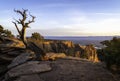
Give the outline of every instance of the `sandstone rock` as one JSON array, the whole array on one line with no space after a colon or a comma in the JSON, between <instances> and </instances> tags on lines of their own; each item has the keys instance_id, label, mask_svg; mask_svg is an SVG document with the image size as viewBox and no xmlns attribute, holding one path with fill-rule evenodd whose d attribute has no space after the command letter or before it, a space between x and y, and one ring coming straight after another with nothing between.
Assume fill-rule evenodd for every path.
<instances>
[{"instance_id":1,"label":"sandstone rock","mask_svg":"<svg viewBox=\"0 0 120 81\"><path fill-rule=\"evenodd\" d=\"M116 78L116 80L115 79L115 77L108 71L101 66L99 65L95 65L97 64L90 61L83 60L81 59L80 61L80 58L72 57L67 59L66 58L55 60L57 61L50 61L51 67L52 67L52 71L44 73L42 73L38 74L40 78L44 80L45 81L116 81L120 81L120 80L117 80L118 79L120 78ZM44 63L48 63L48 61L46 62L45 60Z\"/></svg>"},{"instance_id":2,"label":"sandstone rock","mask_svg":"<svg viewBox=\"0 0 120 81\"><path fill-rule=\"evenodd\" d=\"M18 66L14 68L13 68L7 72L5 76L5 80L2 81L120 81L118 77L117 79L114 75L104 68L103 67L102 65L98 63L94 63L90 61L81 59L82 58L72 57L64 57L66 58L55 60L57 61L40 61L42 62L35 61L29 62ZM51 67L49 65L50 63ZM52 72L51 70L52 67Z\"/></svg>"},{"instance_id":3,"label":"sandstone rock","mask_svg":"<svg viewBox=\"0 0 120 81\"><path fill-rule=\"evenodd\" d=\"M58 58L65 58L67 56L63 53L47 53L45 57L47 58L44 60L54 60Z\"/></svg>"},{"instance_id":4,"label":"sandstone rock","mask_svg":"<svg viewBox=\"0 0 120 81\"><path fill-rule=\"evenodd\" d=\"M67 57L61 59L68 60L75 60L83 62L83 61L88 62L89 62L89 60L80 58L78 57L67 56Z\"/></svg>"},{"instance_id":5,"label":"sandstone rock","mask_svg":"<svg viewBox=\"0 0 120 81\"><path fill-rule=\"evenodd\" d=\"M11 78L20 76L24 75L28 75L33 74L44 72L51 71L52 68L47 64L38 64L41 62L35 61L31 61L26 63L25 63L14 68L13 68L6 73L5 78L7 80Z\"/></svg>"},{"instance_id":6,"label":"sandstone rock","mask_svg":"<svg viewBox=\"0 0 120 81\"><path fill-rule=\"evenodd\" d=\"M74 47L74 43L71 41L62 41L63 44L67 45L67 47L71 47L69 48Z\"/></svg>"},{"instance_id":7,"label":"sandstone rock","mask_svg":"<svg viewBox=\"0 0 120 81\"><path fill-rule=\"evenodd\" d=\"M17 39L13 38L5 38L4 41L5 39L4 43L0 44L0 47L16 47L25 48L25 46L23 42Z\"/></svg>"},{"instance_id":8,"label":"sandstone rock","mask_svg":"<svg viewBox=\"0 0 120 81\"><path fill-rule=\"evenodd\" d=\"M49 52L53 51L51 47L51 46L50 42L45 42L43 43L43 47L45 51L45 52Z\"/></svg>"},{"instance_id":9,"label":"sandstone rock","mask_svg":"<svg viewBox=\"0 0 120 81\"><path fill-rule=\"evenodd\" d=\"M14 81L44 81L41 79L40 78L37 74L33 74L31 75L27 75L21 76L16 80Z\"/></svg>"},{"instance_id":10,"label":"sandstone rock","mask_svg":"<svg viewBox=\"0 0 120 81\"><path fill-rule=\"evenodd\" d=\"M93 45L90 45L82 46L78 44L75 44L75 48L73 49L75 49L74 56L87 59L93 62L99 62L96 49L95 48Z\"/></svg>"},{"instance_id":11,"label":"sandstone rock","mask_svg":"<svg viewBox=\"0 0 120 81\"><path fill-rule=\"evenodd\" d=\"M34 59L36 57L34 53L22 53L22 54L16 57L8 67L8 69L16 66L26 62L29 60Z\"/></svg>"},{"instance_id":12,"label":"sandstone rock","mask_svg":"<svg viewBox=\"0 0 120 81\"><path fill-rule=\"evenodd\" d=\"M26 52L25 51L25 49L16 47L4 47L0 48L0 65L2 62L2 64L6 62L8 64L9 63L16 57L22 53Z\"/></svg>"},{"instance_id":13,"label":"sandstone rock","mask_svg":"<svg viewBox=\"0 0 120 81\"><path fill-rule=\"evenodd\" d=\"M54 40L52 41L51 39L50 41L46 41L41 43L41 46L43 47L41 47L45 52L50 53L48 52L60 53L64 53L69 56L75 56L76 57L89 59L89 60L94 62L98 62L98 59L96 49L95 50L94 46L91 45L83 46L79 44L74 44L73 42L69 41L63 41L65 40L61 41L63 40L57 41L59 40ZM53 56L48 56L48 58L53 60L56 58L52 57L54 56L53 54L51 55Z\"/></svg>"},{"instance_id":14,"label":"sandstone rock","mask_svg":"<svg viewBox=\"0 0 120 81\"><path fill-rule=\"evenodd\" d=\"M86 56L88 59L89 60L94 62L98 62L97 52L93 45L87 45L85 48L85 52Z\"/></svg>"},{"instance_id":15,"label":"sandstone rock","mask_svg":"<svg viewBox=\"0 0 120 81\"><path fill-rule=\"evenodd\" d=\"M79 44L75 44L75 47L72 49L75 49L74 56L76 57L80 57L81 59L81 57L84 53L84 49L80 47L82 46Z\"/></svg>"},{"instance_id":16,"label":"sandstone rock","mask_svg":"<svg viewBox=\"0 0 120 81\"><path fill-rule=\"evenodd\" d=\"M81 53L80 51L76 51L75 53L75 57L80 57Z\"/></svg>"}]
</instances>

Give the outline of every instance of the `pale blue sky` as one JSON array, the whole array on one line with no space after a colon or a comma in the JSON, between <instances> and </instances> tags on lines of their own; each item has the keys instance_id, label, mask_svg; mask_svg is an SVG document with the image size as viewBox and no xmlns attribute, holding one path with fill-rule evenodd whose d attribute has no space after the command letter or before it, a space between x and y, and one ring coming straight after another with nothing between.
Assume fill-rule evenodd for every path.
<instances>
[{"instance_id":1,"label":"pale blue sky","mask_svg":"<svg viewBox=\"0 0 120 81\"><path fill-rule=\"evenodd\" d=\"M36 16L35 23L31 24L31 28L28 29L27 34L27 35L31 35L32 32L38 32L45 36L87 36L91 36L110 35L120 35L120 0L0 0L0 24L4 26L6 29L10 29L15 34L17 34L17 32L14 26L11 21L18 16L17 15L13 10L16 9L20 9L25 8L23 9L28 9L31 13L32 14Z\"/></svg>"}]
</instances>

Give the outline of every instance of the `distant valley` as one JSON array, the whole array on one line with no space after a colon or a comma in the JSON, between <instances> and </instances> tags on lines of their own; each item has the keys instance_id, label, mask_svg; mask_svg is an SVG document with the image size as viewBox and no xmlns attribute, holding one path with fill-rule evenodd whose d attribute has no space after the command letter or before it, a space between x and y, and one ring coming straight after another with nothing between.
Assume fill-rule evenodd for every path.
<instances>
[{"instance_id":1,"label":"distant valley","mask_svg":"<svg viewBox=\"0 0 120 81\"><path fill-rule=\"evenodd\" d=\"M103 47L103 45L99 43L102 41L106 40L110 40L114 37L116 37L120 38L120 36L45 36L45 39L58 40L69 40L77 44L85 45L92 44L96 46L94 47Z\"/></svg>"}]
</instances>

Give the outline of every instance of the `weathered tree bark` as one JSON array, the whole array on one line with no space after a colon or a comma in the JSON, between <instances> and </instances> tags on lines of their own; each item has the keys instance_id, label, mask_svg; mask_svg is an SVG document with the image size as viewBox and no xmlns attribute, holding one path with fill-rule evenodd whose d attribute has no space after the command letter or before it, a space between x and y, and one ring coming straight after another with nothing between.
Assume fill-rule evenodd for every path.
<instances>
[{"instance_id":1,"label":"weathered tree bark","mask_svg":"<svg viewBox=\"0 0 120 81\"><path fill-rule=\"evenodd\" d=\"M27 12L28 10L23 9L22 11L18 10L14 10L14 11L22 16L22 19L15 20L17 19L14 20L16 21L12 23L15 25L15 26L19 34L21 40L22 40L26 47L27 49L28 43L27 45L26 34L26 29L29 28L29 24L33 23L35 18L36 17L31 15L29 16L33 19L27 21ZM20 24L22 27L21 31L20 29L19 29L17 24Z\"/></svg>"},{"instance_id":2,"label":"weathered tree bark","mask_svg":"<svg viewBox=\"0 0 120 81\"><path fill-rule=\"evenodd\" d=\"M40 60L44 57L45 53L42 49L39 48L36 44L32 43L28 44L26 37L26 29L29 28L29 24L33 23L35 18L35 16L33 16L29 14L29 15L32 19L27 21L27 16L28 18L27 11L29 10L25 10L23 9L22 11L18 10L14 10L14 11L22 16L22 18L17 20L15 18L15 22L12 23L15 25L15 26L19 34L20 38L23 42L27 49L29 49L35 52L36 56L36 59L39 60ZM18 24L22 26L21 31L18 27Z\"/></svg>"},{"instance_id":3,"label":"weathered tree bark","mask_svg":"<svg viewBox=\"0 0 120 81\"><path fill-rule=\"evenodd\" d=\"M27 48L27 45L28 47L26 36L26 28L24 28L26 27L22 28L22 32L21 39Z\"/></svg>"}]
</instances>

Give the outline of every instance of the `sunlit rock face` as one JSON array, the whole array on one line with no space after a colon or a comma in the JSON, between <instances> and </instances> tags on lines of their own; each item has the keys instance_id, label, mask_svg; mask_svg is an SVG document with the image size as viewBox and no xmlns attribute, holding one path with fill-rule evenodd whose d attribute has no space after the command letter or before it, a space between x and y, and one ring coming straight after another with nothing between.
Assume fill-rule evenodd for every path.
<instances>
[{"instance_id":1,"label":"sunlit rock face","mask_svg":"<svg viewBox=\"0 0 120 81\"><path fill-rule=\"evenodd\" d=\"M73 56L77 57L84 58L94 62L98 62L97 52L94 46L92 45L81 46L80 44L76 44L75 47L75 54L74 52L75 55Z\"/></svg>"},{"instance_id":2,"label":"sunlit rock face","mask_svg":"<svg viewBox=\"0 0 120 81\"><path fill-rule=\"evenodd\" d=\"M89 45L83 46L79 44L75 44L71 41L53 41L55 40L51 41L53 40L49 41L42 42L38 44L37 45L47 53L51 52L54 53L65 53L66 55L71 56L83 58L87 59L94 62L98 62L98 60L96 50L94 46L93 45Z\"/></svg>"},{"instance_id":3,"label":"sunlit rock face","mask_svg":"<svg viewBox=\"0 0 120 81\"><path fill-rule=\"evenodd\" d=\"M50 52L55 53L63 53L69 56L71 56L83 58L87 59L94 62L98 62L98 59L95 47L93 45L89 45L83 46L79 44L75 44L71 41L67 41L63 40L65 41L59 40L51 40L49 41L44 41L40 42L38 41L36 42L34 41L36 44L38 46L47 53L52 53ZM25 47L22 41L21 41L17 39L11 39L7 38L5 39L6 41L4 43L0 44L2 47L6 47L4 46L11 47L16 47L23 48Z\"/></svg>"},{"instance_id":4,"label":"sunlit rock face","mask_svg":"<svg viewBox=\"0 0 120 81\"><path fill-rule=\"evenodd\" d=\"M10 47L12 46L2 47L0 49L0 81L120 81L119 78L115 78L110 72L103 68L103 65L100 63L96 63L90 62L92 61L97 62L97 55L96 50L93 45L82 46L79 44L73 44L72 42L68 41L63 42L61 41L57 42L51 41L53 42L44 42L37 44L42 49L46 51L46 59L44 59L41 61L35 59L36 57L35 53L29 49L25 49L20 47ZM82 58L87 58L85 59L80 59ZM43 60L47 60L48 61L43 61ZM8 44L7 42L6 44ZM89 61L90 59L91 61ZM51 51L53 52L50 52ZM70 56L67 56L68 55ZM73 56L75 57L72 57ZM51 60L53 61L50 61Z\"/></svg>"},{"instance_id":5,"label":"sunlit rock face","mask_svg":"<svg viewBox=\"0 0 120 81\"><path fill-rule=\"evenodd\" d=\"M96 62L98 62L97 52L94 46L92 45L87 45L84 50L85 50L86 55L88 59L88 60Z\"/></svg>"},{"instance_id":6,"label":"sunlit rock face","mask_svg":"<svg viewBox=\"0 0 120 81\"><path fill-rule=\"evenodd\" d=\"M0 47L14 47L25 48L25 46L23 42L15 38L6 38L8 37L4 38L4 41L1 41Z\"/></svg>"},{"instance_id":7,"label":"sunlit rock face","mask_svg":"<svg viewBox=\"0 0 120 81\"><path fill-rule=\"evenodd\" d=\"M66 46L70 48L73 47L74 47L74 43L71 41L63 41L62 43L66 45Z\"/></svg>"},{"instance_id":8,"label":"sunlit rock face","mask_svg":"<svg viewBox=\"0 0 120 81\"><path fill-rule=\"evenodd\" d=\"M65 58L67 56L63 53L46 53L45 59L43 60L55 60L59 58Z\"/></svg>"},{"instance_id":9,"label":"sunlit rock face","mask_svg":"<svg viewBox=\"0 0 120 81\"><path fill-rule=\"evenodd\" d=\"M44 41L46 42L42 42L38 44L37 45L46 52L50 52L61 53L66 53L67 55L66 51L67 52L69 48L74 48L74 43L70 41L46 41L48 42Z\"/></svg>"}]
</instances>

